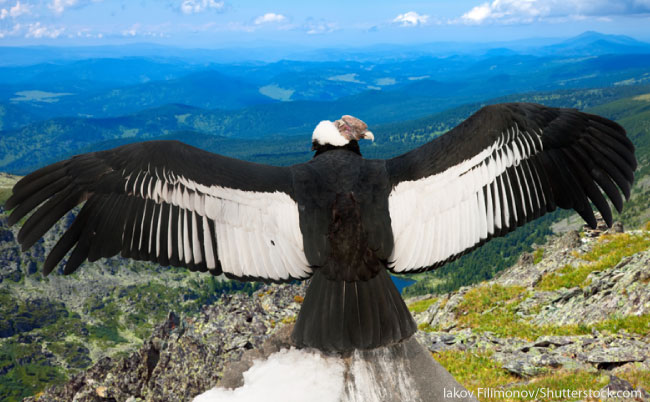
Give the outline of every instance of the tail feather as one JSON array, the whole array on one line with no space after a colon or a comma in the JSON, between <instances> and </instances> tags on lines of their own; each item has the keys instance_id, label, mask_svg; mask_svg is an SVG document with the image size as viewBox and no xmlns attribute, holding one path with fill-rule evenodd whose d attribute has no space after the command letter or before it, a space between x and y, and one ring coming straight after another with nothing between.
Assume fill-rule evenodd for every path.
<instances>
[{"instance_id":1,"label":"tail feather","mask_svg":"<svg viewBox=\"0 0 650 402\"><path fill-rule=\"evenodd\" d=\"M294 343L301 347L311 347L331 351L347 351L355 349L371 349L395 343L411 336L418 329L399 293L385 270L381 270L378 275L367 281L331 281L318 271L314 274L308 289L292 335Z\"/></svg>"}]
</instances>

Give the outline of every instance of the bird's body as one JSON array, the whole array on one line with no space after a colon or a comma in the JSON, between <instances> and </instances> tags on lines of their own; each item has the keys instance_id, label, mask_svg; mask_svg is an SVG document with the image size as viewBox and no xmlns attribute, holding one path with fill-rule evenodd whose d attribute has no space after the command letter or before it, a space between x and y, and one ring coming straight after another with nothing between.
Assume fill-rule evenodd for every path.
<instances>
[{"instance_id":1,"label":"bird's body","mask_svg":"<svg viewBox=\"0 0 650 402\"><path fill-rule=\"evenodd\" d=\"M296 166L293 173L294 188L301 213L301 227L307 260L311 266L321 267L327 279L351 281L367 280L376 275L379 266L383 264L384 268L392 250L393 241L388 210L388 196L391 191L383 161L365 159L355 152L335 149L322 154L305 164ZM321 172L329 173L324 176Z\"/></svg>"},{"instance_id":2,"label":"bird's body","mask_svg":"<svg viewBox=\"0 0 650 402\"><path fill-rule=\"evenodd\" d=\"M293 174L295 192L301 195L297 200L301 213L301 230L303 234L304 251L308 261L316 269L293 333L293 339L299 345L313 346L328 350L368 349L399 341L411 335L416 327L403 301L388 275L389 259L394 246L388 204L391 188L384 160L367 160L354 150L344 149L329 149L303 165L298 165Z\"/></svg>"},{"instance_id":3,"label":"bird's body","mask_svg":"<svg viewBox=\"0 0 650 402\"><path fill-rule=\"evenodd\" d=\"M76 205L86 201L76 219L49 254L43 269L47 275L63 260L63 274L74 272L84 261L115 255L173 265L238 279L283 282L312 278L292 336L297 345L330 350L368 349L397 342L411 335L417 328L387 272L410 273L433 269L558 207L575 209L592 227L596 224L590 203L594 204L609 225L613 218L603 191L619 211L629 194L636 163L633 146L620 126L604 118L568 109L549 108L532 104L504 104L485 107L447 134L405 154L386 160L363 159L357 141L364 138L375 139L363 122L350 116L318 125L312 138L315 157L308 162L287 167L261 165L212 154L175 141L143 142L79 156L39 169L17 183L5 207L13 210L8 222L12 225L36 207L17 237L25 249L34 244L55 222Z\"/></svg>"}]
</instances>

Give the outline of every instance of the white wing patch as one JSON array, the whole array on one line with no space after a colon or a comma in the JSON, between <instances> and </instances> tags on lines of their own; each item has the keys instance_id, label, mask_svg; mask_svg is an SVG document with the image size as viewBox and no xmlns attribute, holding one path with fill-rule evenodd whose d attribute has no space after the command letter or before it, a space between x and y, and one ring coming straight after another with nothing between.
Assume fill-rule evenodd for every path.
<instances>
[{"instance_id":1,"label":"white wing patch","mask_svg":"<svg viewBox=\"0 0 650 402\"><path fill-rule=\"evenodd\" d=\"M395 244L390 259L394 272L403 272L431 266L463 252L503 228L508 228L513 217L517 220L517 209L510 206L519 205L526 216L533 212L525 205L532 205L534 210L541 208L545 200L536 194L543 192L540 186L540 180L535 170L520 166L520 162L542 150L541 134L520 131L515 127L503 133L493 144L476 155L440 173L414 181L400 182L391 192L389 198L389 209ZM518 165L513 176L505 169ZM512 187L518 188L519 199ZM525 136L531 141L521 140L521 135ZM530 174L531 180L526 178L526 172Z\"/></svg>"},{"instance_id":2,"label":"white wing patch","mask_svg":"<svg viewBox=\"0 0 650 402\"><path fill-rule=\"evenodd\" d=\"M145 213L142 218L140 236L131 246L146 247L150 253L160 254L160 239L167 237L168 257L172 256L174 247L180 261L190 264L205 263L208 269L215 269L219 260L222 271L241 277L256 277L278 280L309 277L312 272L304 254L302 233L300 232L298 205L289 195L281 192L261 192L245 191L218 186L206 186L168 171L162 172L155 171L139 172L134 181L127 177L125 190L156 202L151 223L145 224ZM180 208L177 218L173 218L170 207L167 215L161 214L162 202ZM145 230L150 232L148 245L140 244ZM163 218L167 223L168 233L160 233ZM172 227L177 227L177 233L172 233Z\"/></svg>"}]
</instances>

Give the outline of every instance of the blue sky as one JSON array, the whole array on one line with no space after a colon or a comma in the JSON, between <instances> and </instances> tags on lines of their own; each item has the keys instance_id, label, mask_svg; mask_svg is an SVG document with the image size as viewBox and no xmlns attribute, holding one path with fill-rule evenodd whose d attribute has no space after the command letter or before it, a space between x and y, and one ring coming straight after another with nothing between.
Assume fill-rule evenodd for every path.
<instances>
[{"instance_id":1,"label":"blue sky","mask_svg":"<svg viewBox=\"0 0 650 402\"><path fill-rule=\"evenodd\" d=\"M269 1L255 0L0 0L0 45L86 45L152 42L188 47L214 48L245 44L262 45L267 43L290 44L305 46L361 46L379 43L408 43L450 41L503 41L539 37L569 37L588 30L627 35L650 42L650 0L441 0L437 1L347 0L312 1L282 0Z\"/></svg>"}]
</instances>

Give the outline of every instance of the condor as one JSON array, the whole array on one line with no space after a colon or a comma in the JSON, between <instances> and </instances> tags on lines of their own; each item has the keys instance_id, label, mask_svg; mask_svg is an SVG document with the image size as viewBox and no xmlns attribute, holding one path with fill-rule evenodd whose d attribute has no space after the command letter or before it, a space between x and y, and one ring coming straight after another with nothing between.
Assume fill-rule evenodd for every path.
<instances>
[{"instance_id":1,"label":"condor","mask_svg":"<svg viewBox=\"0 0 650 402\"><path fill-rule=\"evenodd\" d=\"M322 121L312 136L314 157L308 162L287 167L267 166L219 156L178 142L162 141L135 143L110 150L79 155L35 171L18 182L6 204L13 225L35 208L17 236L24 250L32 246L61 217L80 203L84 203L75 220L49 253L43 269L46 276L63 260L63 274L71 274L84 262L115 255L183 267L235 279L280 282L311 279L292 337L297 345L337 351L374 348L400 341L412 335L417 328L388 273L412 273L434 269L559 207L576 210L591 227L596 225L591 202L610 226L613 217L604 193L619 212L629 195L636 163L633 146L621 126L604 118L569 109L551 108L533 104L511 103L484 107L453 130L410 152L388 160L367 160L361 156L358 140L375 138L362 121L347 115L334 122Z\"/></svg>"}]
</instances>

